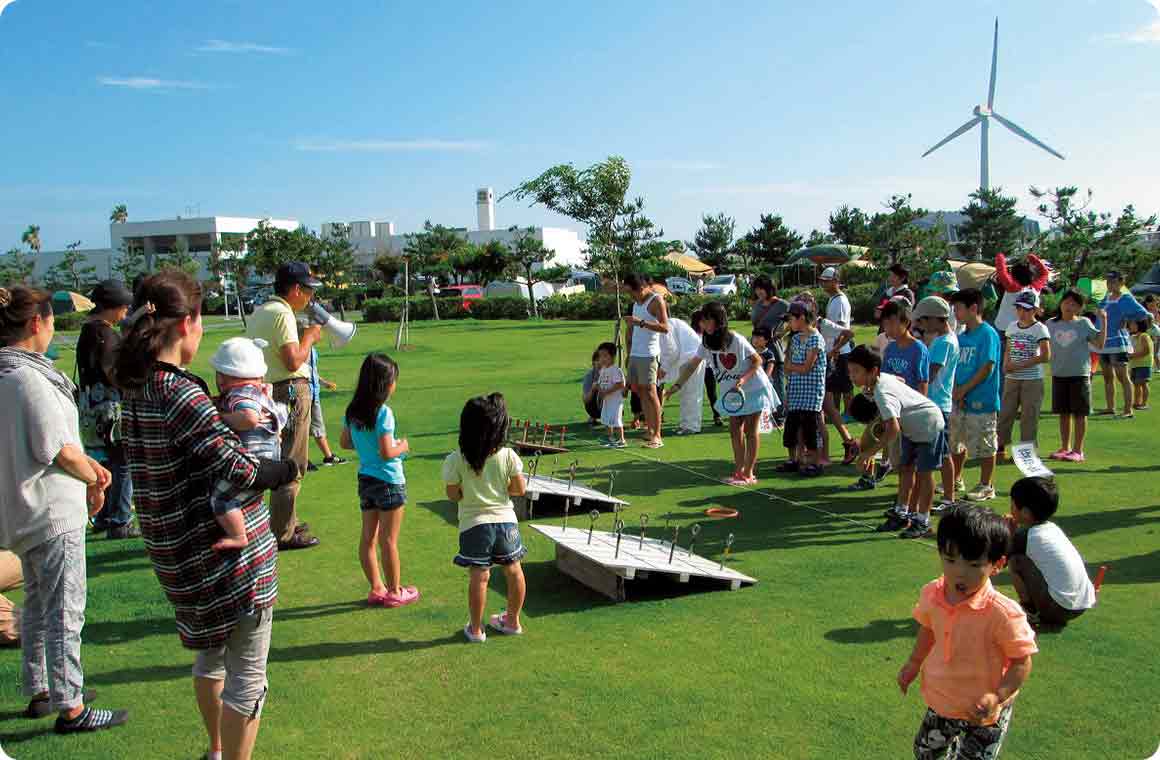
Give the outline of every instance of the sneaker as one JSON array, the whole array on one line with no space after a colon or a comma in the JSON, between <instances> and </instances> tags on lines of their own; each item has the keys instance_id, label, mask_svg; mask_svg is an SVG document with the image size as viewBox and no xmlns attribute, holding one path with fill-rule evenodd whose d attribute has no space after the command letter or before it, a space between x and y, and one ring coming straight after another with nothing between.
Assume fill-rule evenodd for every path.
<instances>
[{"instance_id":1,"label":"sneaker","mask_svg":"<svg viewBox=\"0 0 1160 760\"><path fill-rule=\"evenodd\" d=\"M891 472L893 468L889 461L884 459L883 461L879 463L875 477L876 482L881 483Z\"/></svg>"},{"instance_id":2,"label":"sneaker","mask_svg":"<svg viewBox=\"0 0 1160 760\"><path fill-rule=\"evenodd\" d=\"M50 699L47 695L42 697L32 698L22 716L29 719L42 719L48 717L54 713L50 703ZM85 689L82 694L82 700L85 705L89 704L97 699L97 691Z\"/></svg>"},{"instance_id":3,"label":"sneaker","mask_svg":"<svg viewBox=\"0 0 1160 760\"><path fill-rule=\"evenodd\" d=\"M713 420L713 424L718 427L723 426L723 421L720 416L715 414Z\"/></svg>"},{"instance_id":4,"label":"sneaker","mask_svg":"<svg viewBox=\"0 0 1160 760\"><path fill-rule=\"evenodd\" d=\"M892 511L885 521L874 530L877 532L897 532L909 525L910 520Z\"/></svg>"},{"instance_id":5,"label":"sneaker","mask_svg":"<svg viewBox=\"0 0 1160 760\"><path fill-rule=\"evenodd\" d=\"M1085 457L1082 452L1074 451L1069 451L1063 458L1065 461L1077 463L1081 463L1085 462Z\"/></svg>"},{"instance_id":6,"label":"sneaker","mask_svg":"<svg viewBox=\"0 0 1160 760\"><path fill-rule=\"evenodd\" d=\"M322 460L322 465L328 467L347 463L348 460L337 455L333 455Z\"/></svg>"},{"instance_id":7,"label":"sneaker","mask_svg":"<svg viewBox=\"0 0 1160 760\"><path fill-rule=\"evenodd\" d=\"M506 620L506 609L499 613L491 615L488 622L488 627L504 635L522 635L524 632L521 625L515 628L508 627Z\"/></svg>"},{"instance_id":8,"label":"sneaker","mask_svg":"<svg viewBox=\"0 0 1160 760\"><path fill-rule=\"evenodd\" d=\"M606 446L609 448L618 449L622 449L627 448L628 444L625 440L618 440L616 441L612 441Z\"/></svg>"},{"instance_id":9,"label":"sneaker","mask_svg":"<svg viewBox=\"0 0 1160 760\"><path fill-rule=\"evenodd\" d=\"M980 502L996 498L995 486L981 483L965 495L967 499L974 502Z\"/></svg>"},{"instance_id":10,"label":"sneaker","mask_svg":"<svg viewBox=\"0 0 1160 760\"><path fill-rule=\"evenodd\" d=\"M875 480L869 476L863 475L854 483L846 487L846 490L851 491L860 491L873 490L877 484Z\"/></svg>"},{"instance_id":11,"label":"sneaker","mask_svg":"<svg viewBox=\"0 0 1160 760\"><path fill-rule=\"evenodd\" d=\"M121 525L112 525L107 529L106 536L107 539L121 540L126 539L139 538L141 535L139 528L131 522Z\"/></svg>"},{"instance_id":12,"label":"sneaker","mask_svg":"<svg viewBox=\"0 0 1160 760\"><path fill-rule=\"evenodd\" d=\"M62 716L58 716L54 727L55 733L62 734L89 732L110 728L126 724L129 712L125 710L109 710L93 708L86 705L80 715L70 721Z\"/></svg>"},{"instance_id":13,"label":"sneaker","mask_svg":"<svg viewBox=\"0 0 1160 760\"><path fill-rule=\"evenodd\" d=\"M947 500L942 500L931 507L931 514L936 515L941 515L946 513L955 507L956 502Z\"/></svg>"},{"instance_id":14,"label":"sneaker","mask_svg":"<svg viewBox=\"0 0 1160 760\"><path fill-rule=\"evenodd\" d=\"M893 514L900 515L907 515L909 511L908 507L896 504L893 505L882 513L883 517L888 517Z\"/></svg>"},{"instance_id":15,"label":"sneaker","mask_svg":"<svg viewBox=\"0 0 1160 760\"><path fill-rule=\"evenodd\" d=\"M307 472L315 472L319 470L318 466L313 463L308 461Z\"/></svg>"},{"instance_id":16,"label":"sneaker","mask_svg":"<svg viewBox=\"0 0 1160 760\"><path fill-rule=\"evenodd\" d=\"M487 638L486 633L482 629L479 635L472 633L470 623L466 623L463 629L463 632L466 638L469 643L484 643Z\"/></svg>"},{"instance_id":17,"label":"sneaker","mask_svg":"<svg viewBox=\"0 0 1160 760\"><path fill-rule=\"evenodd\" d=\"M684 436L689 435L693 433L693 431L687 429L682 427L678 427L673 433L673 435L680 436Z\"/></svg>"},{"instance_id":18,"label":"sneaker","mask_svg":"<svg viewBox=\"0 0 1160 760\"><path fill-rule=\"evenodd\" d=\"M855 441L851 440L843 443L844 455L842 462L843 465L849 465L856 460L860 453L860 449L859 444Z\"/></svg>"},{"instance_id":19,"label":"sneaker","mask_svg":"<svg viewBox=\"0 0 1160 760\"><path fill-rule=\"evenodd\" d=\"M931 528L929 521L921 521L917 518L910 521L908 526L899 533L899 538L904 539L919 539L931 537L934 534Z\"/></svg>"},{"instance_id":20,"label":"sneaker","mask_svg":"<svg viewBox=\"0 0 1160 760\"><path fill-rule=\"evenodd\" d=\"M824 467L820 465L807 465L800 468L799 474L803 477L818 477L824 474Z\"/></svg>"}]
</instances>

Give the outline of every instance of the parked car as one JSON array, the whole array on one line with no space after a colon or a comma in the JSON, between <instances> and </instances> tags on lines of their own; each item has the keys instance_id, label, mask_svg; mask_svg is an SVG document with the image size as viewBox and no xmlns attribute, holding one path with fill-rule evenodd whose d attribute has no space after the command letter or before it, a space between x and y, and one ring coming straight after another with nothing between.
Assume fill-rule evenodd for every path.
<instances>
[{"instance_id":1,"label":"parked car","mask_svg":"<svg viewBox=\"0 0 1160 760\"><path fill-rule=\"evenodd\" d=\"M738 291L737 275L727 274L713 277L703 288L703 293L707 295L736 295Z\"/></svg>"},{"instance_id":2,"label":"parked car","mask_svg":"<svg viewBox=\"0 0 1160 760\"><path fill-rule=\"evenodd\" d=\"M666 279L665 284L670 292L679 295L696 293L696 287L687 279L683 277L670 277Z\"/></svg>"},{"instance_id":3,"label":"parked car","mask_svg":"<svg viewBox=\"0 0 1160 760\"><path fill-rule=\"evenodd\" d=\"M437 294L442 298L457 299L461 302L462 309L470 311L471 307L471 301L484 299L484 288L477 284L458 284L442 286Z\"/></svg>"}]
</instances>

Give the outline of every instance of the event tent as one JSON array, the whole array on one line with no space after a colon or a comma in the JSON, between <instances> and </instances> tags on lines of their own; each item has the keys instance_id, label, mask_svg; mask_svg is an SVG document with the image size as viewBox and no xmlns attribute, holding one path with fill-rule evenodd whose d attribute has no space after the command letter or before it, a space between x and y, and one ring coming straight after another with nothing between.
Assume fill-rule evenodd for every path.
<instances>
[{"instance_id":1,"label":"event tent","mask_svg":"<svg viewBox=\"0 0 1160 760\"><path fill-rule=\"evenodd\" d=\"M665 255L664 259L674 264L689 274L698 277L707 276L711 277L715 274L714 269L694 256L684 254L674 250Z\"/></svg>"},{"instance_id":2,"label":"event tent","mask_svg":"<svg viewBox=\"0 0 1160 760\"><path fill-rule=\"evenodd\" d=\"M862 246L839 244L825 244L801 248L793 252L786 261L787 264L792 264L802 260L807 260L816 265L842 265L859 259L866 254L869 249Z\"/></svg>"}]
</instances>

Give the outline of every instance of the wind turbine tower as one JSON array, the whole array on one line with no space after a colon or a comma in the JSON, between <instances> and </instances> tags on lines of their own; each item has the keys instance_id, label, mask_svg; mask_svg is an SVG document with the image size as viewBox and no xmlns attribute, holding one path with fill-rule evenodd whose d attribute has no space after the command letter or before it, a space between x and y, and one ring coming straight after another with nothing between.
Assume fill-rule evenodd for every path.
<instances>
[{"instance_id":1,"label":"wind turbine tower","mask_svg":"<svg viewBox=\"0 0 1160 760\"><path fill-rule=\"evenodd\" d=\"M996 17L988 97L985 105L981 104L974 107L973 111L974 117L924 153L924 158L978 125L980 126L981 153L980 162L980 189L990 190L989 155L989 123L992 118L1018 136L1060 159L1064 160L1065 156L1038 139L1021 127L994 110L997 74L999 21Z\"/></svg>"}]
</instances>

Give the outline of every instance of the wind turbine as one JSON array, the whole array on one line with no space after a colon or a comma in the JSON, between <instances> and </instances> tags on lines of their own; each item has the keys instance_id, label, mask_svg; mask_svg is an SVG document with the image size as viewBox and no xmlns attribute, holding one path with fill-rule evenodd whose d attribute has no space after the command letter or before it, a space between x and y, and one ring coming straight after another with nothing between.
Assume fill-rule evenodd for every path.
<instances>
[{"instance_id":1,"label":"wind turbine","mask_svg":"<svg viewBox=\"0 0 1160 760\"><path fill-rule=\"evenodd\" d=\"M1063 161L1065 156L1047 145L1013 122L999 114L993 109L996 87L997 71L999 22L997 17L995 23L993 52L988 97L986 105L979 104L973 108L974 117L924 153L923 158L980 124L981 132L980 187L984 190L989 190L989 121L993 118L1013 133Z\"/></svg>"}]
</instances>

